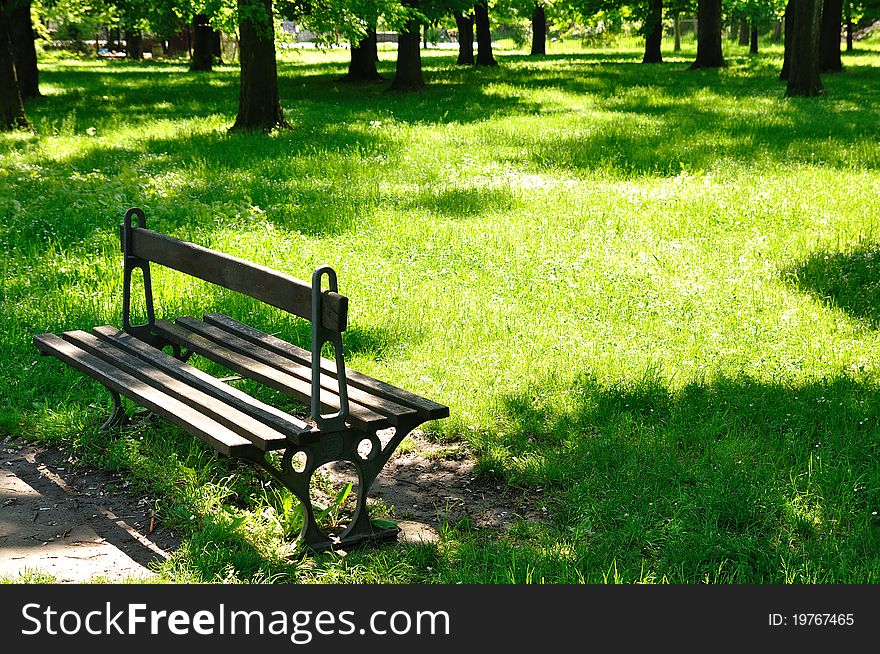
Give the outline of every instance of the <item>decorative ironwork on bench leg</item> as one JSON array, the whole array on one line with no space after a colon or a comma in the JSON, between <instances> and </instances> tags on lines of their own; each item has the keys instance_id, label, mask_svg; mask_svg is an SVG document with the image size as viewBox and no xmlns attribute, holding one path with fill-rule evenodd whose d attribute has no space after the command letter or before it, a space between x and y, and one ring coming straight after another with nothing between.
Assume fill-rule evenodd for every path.
<instances>
[{"instance_id":1,"label":"decorative ironwork on bench leg","mask_svg":"<svg viewBox=\"0 0 880 654\"><path fill-rule=\"evenodd\" d=\"M304 523L299 537L306 547L314 551L353 546L367 542L396 540L399 530L395 528L379 528L371 521L367 504L368 493L374 481L396 448L415 425L407 426L397 426L395 434L383 448L377 434L350 429L321 435L320 440L312 443L289 446L282 459L281 471L264 459L257 462L283 484L300 500L304 509ZM352 521L344 532L337 538L330 537L318 526L309 493L311 477L322 465L343 460L354 465L358 476L357 502ZM293 456L301 452L307 457L303 468L300 472L293 468ZM365 459L358 452L358 446L365 441L370 441L371 449Z\"/></svg>"},{"instance_id":2,"label":"decorative ironwork on bench leg","mask_svg":"<svg viewBox=\"0 0 880 654\"><path fill-rule=\"evenodd\" d=\"M300 532L300 540L308 547L317 551L331 548L334 544L330 537L321 530L317 523L313 506L310 497L310 487L312 475L320 467L309 448L299 448L289 447L285 452L282 463L283 482L299 500L303 507L303 525ZM296 471L293 466L293 458L298 452L303 452L306 458L305 464L302 471Z\"/></svg>"},{"instance_id":3,"label":"decorative ironwork on bench leg","mask_svg":"<svg viewBox=\"0 0 880 654\"><path fill-rule=\"evenodd\" d=\"M100 427L101 430L107 430L121 425L127 422L128 418L119 393L108 389L113 400L114 409L111 414Z\"/></svg>"},{"instance_id":4,"label":"decorative ironwork on bench leg","mask_svg":"<svg viewBox=\"0 0 880 654\"><path fill-rule=\"evenodd\" d=\"M350 524L340 537L340 543L355 544L368 541L396 541L399 528L379 528L371 520L367 503L367 498L372 485L399 444L411 431L415 425L408 426L400 425L395 430L395 434L383 448L378 435L354 431L350 432L354 437L352 447L352 461L357 469L359 478L357 503L354 515ZM366 458L361 457L358 451L359 446L365 439L371 443L371 449Z\"/></svg>"}]
</instances>

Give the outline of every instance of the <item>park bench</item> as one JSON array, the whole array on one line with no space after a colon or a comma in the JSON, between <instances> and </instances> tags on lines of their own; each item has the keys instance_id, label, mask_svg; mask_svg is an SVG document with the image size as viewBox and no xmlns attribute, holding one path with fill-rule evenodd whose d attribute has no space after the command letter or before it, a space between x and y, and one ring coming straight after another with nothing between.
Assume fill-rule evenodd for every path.
<instances>
[{"instance_id":1,"label":"park bench","mask_svg":"<svg viewBox=\"0 0 880 654\"><path fill-rule=\"evenodd\" d=\"M338 293L336 273L325 265L315 270L309 283L258 265L147 229L144 212L136 208L127 211L120 233L124 261L122 331L110 326L97 326L90 333L80 330L34 336L34 343L43 355L54 356L103 384L113 397L114 412L104 425L111 426L127 420L122 395L204 441L222 455L246 459L261 467L298 497L305 511L300 540L312 550L348 547L366 542L397 539L397 526L379 526L370 519L366 500L370 487L400 442L420 423L449 416L448 407L345 368L341 335L347 328L348 299ZM311 352L219 313L207 313L201 318L155 319L150 272L150 263L170 268L246 295L310 321L312 330ZM349 461L357 471L358 482L354 514L348 528L338 536L330 536L318 526L309 491L312 475L320 466L337 461ZM289 396L311 409L311 420L304 420L263 402L188 363L194 353ZM131 325L132 271L141 269L147 323ZM320 356L326 342L333 346L335 361ZM268 453L283 449L280 462ZM322 290L324 276L329 288Z\"/></svg>"}]
</instances>

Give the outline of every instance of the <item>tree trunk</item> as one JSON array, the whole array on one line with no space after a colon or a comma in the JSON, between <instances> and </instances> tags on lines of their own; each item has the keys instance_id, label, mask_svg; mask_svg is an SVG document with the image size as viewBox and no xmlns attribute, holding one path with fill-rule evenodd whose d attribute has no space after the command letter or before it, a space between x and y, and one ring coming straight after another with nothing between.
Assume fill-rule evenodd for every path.
<instances>
[{"instance_id":1,"label":"tree trunk","mask_svg":"<svg viewBox=\"0 0 880 654\"><path fill-rule=\"evenodd\" d=\"M395 76L389 90L406 92L422 90L425 86L422 71L420 49L420 24L415 20L408 20L403 31L398 33L398 52Z\"/></svg>"},{"instance_id":2,"label":"tree trunk","mask_svg":"<svg viewBox=\"0 0 880 654\"><path fill-rule=\"evenodd\" d=\"M213 56L217 63L221 64L223 63L222 42L221 31L212 28L211 39L211 51Z\"/></svg>"},{"instance_id":3,"label":"tree trunk","mask_svg":"<svg viewBox=\"0 0 880 654\"><path fill-rule=\"evenodd\" d=\"M847 23L846 38L846 51L850 53L853 49L853 37L854 25L852 21L848 19Z\"/></svg>"},{"instance_id":4,"label":"tree trunk","mask_svg":"<svg viewBox=\"0 0 880 654\"><path fill-rule=\"evenodd\" d=\"M427 50L428 46L429 30L429 25L424 23L422 30L423 48Z\"/></svg>"},{"instance_id":5,"label":"tree trunk","mask_svg":"<svg viewBox=\"0 0 880 654\"><path fill-rule=\"evenodd\" d=\"M477 49L476 65L481 66L496 66L497 62L493 56L488 8L488 0L479 0L475 5L474 10L477 41L478 51Z\"/></svg>"},{"instance_id":6,"label":"tree trunk","mask_svg":"<svg viewBox=\"0 0 880 654\"><path fill-rule=\"evenodd\" d=\"M813 97L823 93L819 67L819 38L823 0L793 0L791 47L791 57L786 94L787 97Z\"/></svg>"},{"instance_id":7,"label":"tree trunk","mask_svg":"<svg viewBox=\"0 0 880 654\"><path fill-rule=\"evenodd\" d=\"M697 56L690 69L716 68L725 66L722 49L721 24L721 0L699 0L698 9L698 33Z\"/></svg>"},{"instance_id":8,"label":"tree trunk","mask_svg":"<svg viewBox=\"0 0 880 654\"><path fill-rule=\"evenodd\" d=\"M459 50L457 62L458 65L472 65L475 63L473 41L474 43L474 20L473 16L463 14L462 12L456 11L454 15L458 31Z\"/></svg>"},{"instance_id":9,"label":"tree trunk","mask_svg":"<svg viewBox=\"0 0 880 654\"><path fill-rule=\"evenodd\" d=\"M377 36L375 28L371 26L363 39L351 47L350 62L347 74L339 80L345 82L375 82L383 79L377 70L377 60L378 56L377 43Z\"/></svg>"},{"instance_id":10,"label":"tree trunk","mask_svg":"<svg viewBox=\"0 0 880 654\"><path fill-rule=\"evenodd\" d=\"M268 131L277 127L288 127L282 112L278 91L274 36L274 28L272 16L272 0L238 0L240 62L241 66L239 108L233 130L261 130Z\"/></svg>"},{"instance_id":11,"label":"tree trunk","mask_svg":"<svg viewBox=\"0 0 880 654\"><path fill-rule=\"evenodd\" d=\"M749 26L748 21L746 17L741 17L739 22L738 39L738 45L749 45Z\"/></svg>"},{"instance_id":12,"label":"tree trunk","mask_svg":"<svg viewBox=\"0 0 880 654\"><path fill-rule=\"evenodd\" d=\"M143 60L142 35L141 30L132 30L126 29L124 32L124 36L126 43L125 54L126 52L126 58L133 60Z\"/></svg>"},{"instance_id":13,"label":"tree trunk","mask_svg":"<svg viewBox=\"0 0 880 654\"><path fill-rule=\"evenodd\" d=\"M789 75L791 59L791 39L794 29L793 21L794 13L794 4L795 0L788 0L784 15L784 57L782 69L779 76L780 81L786 81Z\"/></svg>"},{"instance_id":14,"label":"tree trunk","mask_svg":"<svg viewBox=\"0 0 880 654\"><path fill-rule=\"evenodd\" d=\"M644 57L642 63L662 63L662 55L661 50L663 26L662 20L663 6L663 0L650 0L649 4L648 13L645 21L644 30L646 36Z\"/></svg>"},{"instance_id":15,"label":"tree trunk","mask_svg":"<svg viewBox=\"0 0 880 654\"><path fill-rule=\"evenodd\" d=\"M193 37L193 51L190 71L212 71L213 63L213 30L209 22L209 16L205 14L195 14L192 21Z\"/></svg>"},{"instance_id":16,"label":"tree trunk","mask_svg":"<svg viewBox=\"0 0 880 654\"><path fill-rule=\"evenodd\" d=\"M532 41L530 54L533 56L546 55L546 45L547 25L545 8L541 2L536 2L534 6L532 17Z\"/></svg>"},{"instance_id":17,"label":"tree trunk","mask_svg":"<svg viewBox=\"0 0 880 654\"><path fill-rule=\"evenodd\" d=\"M820 72L825 73L840 72L843 68L841 58L841 40L840 36L843 10L843 0L824 0L822 10L820 33L819 58Z\"/></svg>"},{"instance_id":18,"label":"tree trunk","mask_svg":"<svg viewBox=\"0 0 880 654\"><path fill-rule=\"evenodd\" d=\"M781 39L782 35L782 21L774 21L773 27L770 38L771 42L776 43Z\"/></svg>"},{"instance_id":19,"label":"tree trunk","mask_svg":"<svg viewBox=\"0 0 880 654\"><path fill-rule=\"evenodd\" d=\"M681 29L680 14L676 13L673 19L674 45L674 52L681 52Z\"/></svg>"},{"instance_id":20,"label":"tree trunk","mask_svg":"<svg viewBox=\"0 0 880 654\"><path fill-rule=\"evenodd\" d=\"M39 85L39 76L35 44L35 38L31 15L31 0L21 0L14 4L11 11L9 29L19 89L22 100L40 96Z\"/></svg>"},{"instance_id":21,"label":"tree trunk","mask_svg":"<svg viewBox=\"0 0 880 654\"><path fill-rule=\"evenodd\" d=\"M18 128L29 128L30 126L25 113L16 73L15 64L12 48L7 10L8 0L0 0L0 130L7 131Z\"/></svg>"},{"instance_id":22,"label":"tree trunk","mask_svg":"<svg viewBox=\"0 0 880 654\"><path fill-rule=\"evenodd\" d=\"M759 37L758 30L755 24L753 23L750 30L750 54L758 54L759 50L758 35Z\"/></svg>"}]
</instances>

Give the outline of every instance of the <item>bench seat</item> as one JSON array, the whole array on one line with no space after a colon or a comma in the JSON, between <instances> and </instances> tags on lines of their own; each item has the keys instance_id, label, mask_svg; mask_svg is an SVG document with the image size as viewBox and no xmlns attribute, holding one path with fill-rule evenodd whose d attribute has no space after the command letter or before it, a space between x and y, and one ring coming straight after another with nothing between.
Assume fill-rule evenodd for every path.
<instances>
[{"instance_id":1,"label":"bench seat","mask_svg":"<svg viewBox=\"0 0 880 654\"><path fill-rule=\"evenodd\" d=\"M120 394L173 421L182 404L189 408L183 413L189 417L185 428L201 426L202 438L226 455L241 456L252 445L265 452L311 441L317 435L305 421L258 400L228 384L111 326L98 326L89 333L78 330L64 332L61 338L53 334L36 335L34 342L43 354L55 356L108 386ZM308 406L310 399L311 353L220 313L211 313L200 320L190 317L178 318L175 322L156 320L156 332L170 341L229 369L246 378L258 381ZM448 417L448 407L352 370L346 369L350 410L347 420L354 427L371 431L399 425L405 419L423 421ZM333 361L322 359L322 408L339 410L339 396L335 391L336 367ZM240 438L229 438L229 431L235 432ZM152 399L157 408L146 405Z\"/></svg>"},{"instance_id":2,"label":"bench seat","mask_svg":"<svg viewBox=\"0 0 880 654\"><path fill-rule=\"evenodd\" d=\"M134 401L198 437L227 456L253 457L257 452L287 447L287 439L284 435L261 423L231 405L215 399L195 386L173 378L160 368L144 362L120 349L101 341L94 336L82 331L64 332L63 339L53 334L44 334L34 337L34 342L42 354L54 356L98 381L111 390Z\"/></svg>"}]
</instances>

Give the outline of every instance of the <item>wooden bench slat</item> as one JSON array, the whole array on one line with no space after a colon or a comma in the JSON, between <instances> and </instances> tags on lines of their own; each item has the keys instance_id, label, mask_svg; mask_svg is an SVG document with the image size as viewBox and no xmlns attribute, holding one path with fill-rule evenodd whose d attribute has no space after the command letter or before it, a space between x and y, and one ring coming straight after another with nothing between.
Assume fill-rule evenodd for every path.
<instances>
[{"instance_id":1,"label":"wooden bench slat","mask_svg":"<svg viewBox=\"0 0 880 654\"><path fill-rule=\"evenodd\" d=\"M350 391L352 387L361 389L371 394L414 409L423 420L430 420L449 417L449 407L430 400L416 394L375 379L346 368L346 377ZM276 353L307 366L311 367L311 353L276 337L272 336L220 313L209 313L204 316L204 321ZM320 369L335 379L337 375L335 362L322 358Z\"/></svg>"},{"instance_id":2,"label":"wooden bench slat","mask_svg":"<svg viewBox=\"0 0 880 654\"><path fill-rule=\"evenodd\" d=\"M294 437L311 429L307 423L277 408L262 402L245 393L186 363L168 355L133 336L110 326L100 326L92 330L98 337L158 368L164 372L185 382L212 396L230 404L239 410L288 436Z\"/></svg>"},{"instance_id":3,"label":"wooden bench slat","mask_svg":"<svg viewBox=\"0 0 880 654\"><path fill-rule=\"evenodd\" d=\"M290 359L217 327L191 317L177 318L176 323L221 345L311 383L311 367ZM368 393L358 388L348 388L348 400L357 402L382 415L387 416L393 425L399 425L401 417L415 417L417 411L391 401ZM336 378L322 374L320 381L322 389L334 392L338 391Z\"/></svg>"},{"instance_id":4,"label":"wooden bench slat","mask_svg":"<svg viewBox=\"0 0 880 654\"><path fill-rule=\"evenodd\" d=\"M227 368L270 387L285 393L308 405L311 395L311 385L298 378L215 343L179 325L163 320L157 320L155 324L156 332L173 343L186 348ZM383 428L390 426L388 419L355 402L350 401L348 419L354 425L369 429ZM339 410L339 396L333 392L322 393L322 405L329 411Z\"/></svg>"},{"instance_id":5,"label":"wooden bench slat","mask_svg":"<svg viewBox=\"0 0 880 654\"><path fill-rule=\"evenodd\" d=\"M62 333L62 338L89 353L100 358L121 370L188 405L255 444L260 450L265 451L284 448L289 443L286 436L230 405L184 382L169 375L157 368L97 337L84 331L76 330Z\"/></svg>"},{"instance_id":6,"label":"wooden bench slat","mask_svg":"<svg viewBox=\"0 0 880 654\"><path fill-rule=\"evenodd\" d=\"M144 228L137 227L132 229L132 255L244 294L304 318L311 320L311 284L263 266ZM341 332L347 328L348 298L337 293L326 291L322 295L322 325L328 329Z\"/></svg>"},{"instance_id":7,"label":"wooden bench slat","mask_svg":"<svg viewBox=\"0 0 880 654\"><path fill-rule=\"evenodd\" d=\"M93 378L112 390L136 402L190 433L195 435L223 454L230 456L242 456L253 457L260 456L259 450L247 439L237 434L188 405L158 390L97 357L90 354L54 334L43 334L34 337L34 343L43 354L52 355Z\"/></svg>"}]
</instances>

